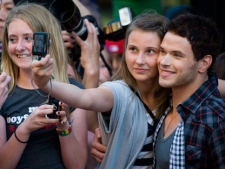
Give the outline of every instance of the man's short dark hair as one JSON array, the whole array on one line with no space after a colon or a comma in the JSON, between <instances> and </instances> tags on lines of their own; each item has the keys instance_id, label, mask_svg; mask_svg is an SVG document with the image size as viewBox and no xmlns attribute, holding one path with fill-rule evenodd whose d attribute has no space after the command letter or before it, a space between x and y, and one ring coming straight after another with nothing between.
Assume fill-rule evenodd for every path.
<instances>
[{"instance_id":1,"label":"man's short dark hair","mask_svg":"<svg viewBox=\"0 0 225 169\"><path fill-rule=\"evenodd\" d=\"M202 16L191 14L182 14L172 20L170 25L168 29L168 31L174 33L179 36L186 38L190 43L194 54L197 61L201 59L206 55L211 55L213 59L212 64L209 69L210 70L211 70L217 56L219 55L222 44L222 35L220 31L218 29L216 23L209 18L206 18Z\"/></svg>"}]
</instances>

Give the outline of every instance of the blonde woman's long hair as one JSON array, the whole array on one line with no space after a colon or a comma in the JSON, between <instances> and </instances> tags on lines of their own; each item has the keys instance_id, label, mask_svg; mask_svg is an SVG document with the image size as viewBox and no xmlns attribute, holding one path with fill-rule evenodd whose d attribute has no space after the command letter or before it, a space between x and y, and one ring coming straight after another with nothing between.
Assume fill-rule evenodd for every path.
<instances>
[{"instance_id":1,"label":"blonde woman's long hair","mask_svg":"<svg viewBox=\"0 0 225 169\"><path fill-rule=\"evenodd\" d=\"M67 51L64 45L61 33L61 28L58 20L44 7L40 5L30 3L28 4L24 4L14 7L10 12L6 21L3 33L3 42L2 59L1 66L2 70L6 72L10 77L11 75L11 80L9 84L9 92L11 92L16 86L19 74L19 68L12 60L9 55L8 50L8 41L9 43L8 34L8 29L9 25L13 20L17 19L21 19L27 23L34 32L50 32L51 45L49 47L49 53L51 57L55 59L54 65L55 63L53 75L56 81L60 81L63 82L68 83L67 67L68 59Z\"/></svg>"},{"instance_id":2,"label":"blonde woman's long hair","mask_svg":"<svg viewBox=\"0 0 225 169\"><path fill-rule=\"evenodd\" d=\"M135 17L132 22L127 29L125 37L125 41L124 50L125 52L127 47L128 42L128 38L131 32L135 30L140 30L146 32L153 32L157 33L157 34L161 41L162 41L163 38L167 30L169 23L170 23L168 19L161 15L151 11L152 10L147 10ZM159 84L158 80L158 76L156 76L154 85L152 89L154 93L154 97L156 101L156 108L157 106L156 113L156 117L158 118L161 114L169 105L169 101L170 89L166 89L161 87ZM125 53L124 51L122 58L121 66L120 67L116 74L112 77L113 80L117 80L121 79L125 81L130 87L136 90L137 89L137 85L136 80L132 75L128 69L127 64L125 58Z\"/></svg>"}]
</instances>

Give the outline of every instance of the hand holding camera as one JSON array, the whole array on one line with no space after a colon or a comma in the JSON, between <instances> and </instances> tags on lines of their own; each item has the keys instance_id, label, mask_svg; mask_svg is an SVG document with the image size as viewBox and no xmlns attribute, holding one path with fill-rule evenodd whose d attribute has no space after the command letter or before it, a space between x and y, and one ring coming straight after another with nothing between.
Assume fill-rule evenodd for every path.
<instances>
[{"instance_id":1,"label":"hand holding camera","mask_svg":"<svg viewBox=\"0 0 225 169\"><path fill-rule=\"evenodd\" d=\"M58 119L61 117L56 114L58 112L56 111L61 111L61 107L59 103L59 100L56 99L50 95L48 99L48 103L49 105L53 105L54 109L53 107L53 113L51 114L47 114L46 117L49 118L57 119L58 117Z\"/></svg>"}]
</instances>

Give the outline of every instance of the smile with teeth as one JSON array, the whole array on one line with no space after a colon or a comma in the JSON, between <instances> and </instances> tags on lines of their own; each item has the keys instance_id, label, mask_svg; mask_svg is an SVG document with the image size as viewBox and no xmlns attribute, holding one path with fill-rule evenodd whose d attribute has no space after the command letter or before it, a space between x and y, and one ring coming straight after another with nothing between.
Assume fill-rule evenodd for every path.
<instances>
[{"instance_id":1,"label":"smile with teeth","mask_svg":"<svg viewBox=\"0 0 225 169\"><path fill-rule=\"evenodd\" d=\"M170 71L163 70L162 72L169 73L173 73Z\"/></svg>"},{"instance_id":2,"label":"smile with teeth","mask_svg":"<svg viewBox=\"0 0 225 169\"><path fill-rule=\"evenodd\" d=\"M28 55L25 54L21 55L17 55L18 58L25 58L30 56Z\"/></svg>"},{"instance_id":3,"label":"smile with teeth","mask_svg":"<svg viewBox=\"0 0 225 169\"><path fill-rule=\"evenodd\" d=\"M161 76L168 77L166 76L170 76L174 74L174 72L163 70L161 70Z\"/></svg>"}]
</instances>

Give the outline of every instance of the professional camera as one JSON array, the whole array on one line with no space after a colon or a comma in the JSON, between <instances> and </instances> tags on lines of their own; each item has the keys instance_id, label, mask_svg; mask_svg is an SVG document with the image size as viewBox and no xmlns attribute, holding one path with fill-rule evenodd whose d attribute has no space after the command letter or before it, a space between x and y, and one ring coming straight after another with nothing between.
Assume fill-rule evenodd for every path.
<instances>
[{"instance_id":1,"label":"professional camera","mask_svg":"<svg viewBox=\"0 0 225 169\"><path fill-rule=\"evenodd\" d=\"M100 50L104 49L105 41L106 40L117 41L123 39L125 36L126 29L127 27L131 22L134 16L134 14L132 10L128 7L123 8L119 10L119 19L114 20L110 22L106 26L101 29L102 28L99 28L98 24L95 18L91 15L81 16L79 9L76 5L72 0L17 0L13 0L16 5L26 2L24 3L35 3L40 4L44 6L60 21L62 29L67 31L70 32L74 31L82 40L86 40L88 32L84 23L84 18L88 19L91 23L93 23L96 28L98 32L98 38L100 45ZM81 50L79 46L80 45L75 44L75 48L71 49L70 54L70 55L73 60L73 61L78 62L77 66L79 67L79 59L81 55ZM104 57L100 55L104 63L109 70L109 67L104 59Z\"/></svg>"},{"instance_id":2,"label":"professional camera","mask_svg":"<svg viewBox=\"0 0 225 169\"><path fill-rule=\"evenodd\" d=\"M104 34L100 28L98 26L97 22L93 16L89 15L82 17L78 8L72 0L63 0L65 1L59 0L54 0L50 5L48 9L50 10L50 11L60 22L63 30L70 32L74 31L82 40L86 40L87 36L87 30L84 21L85 18L89 20L97 28L98 34L98 38L101 48L101 50L104 46ZM79 61L79 58L81 54L81 50L79 46L75 43L75 48L71 50L70 54L74 62L75 61Z\"/></svg>"},{"instance_id":3,"label":"professional camera","mask_svg":"<svg viewBox=\"0 0 225 169\"><path fill-rule=\"evenodd\" d=\"M100 45L100 50L101 52L104 48L105 42L106 39L114 41L116 41L120 40L124 38L126 29L129 24L130 24L132 20L134 15L133 11L129 8L128 7L120 9L119 12L120 19L118 20L111 21L106 27L100 28L99 27L97 22L95 18L91 15L81 16L79 9L76 5L72 0L64 0L62 3L62 0L55 0L50 4L49 9L51 12L60 22L63 30L68 30L66 31L70 32L74 31L83 41L87 38L87 34L88 34L86 27L83 20L87 19L92 23L93 23L96 28L98 32L98 38ZM70 53L73 60L74 61L79 62L79 59L81 55L81 51L80 47L76 44L75 43L75 48L71 49L71 53ZM100 55L105 65L107 64L102 56ZM79 70L77 69L80 74L81 74Z\"/></svg>"}]
</instances>

